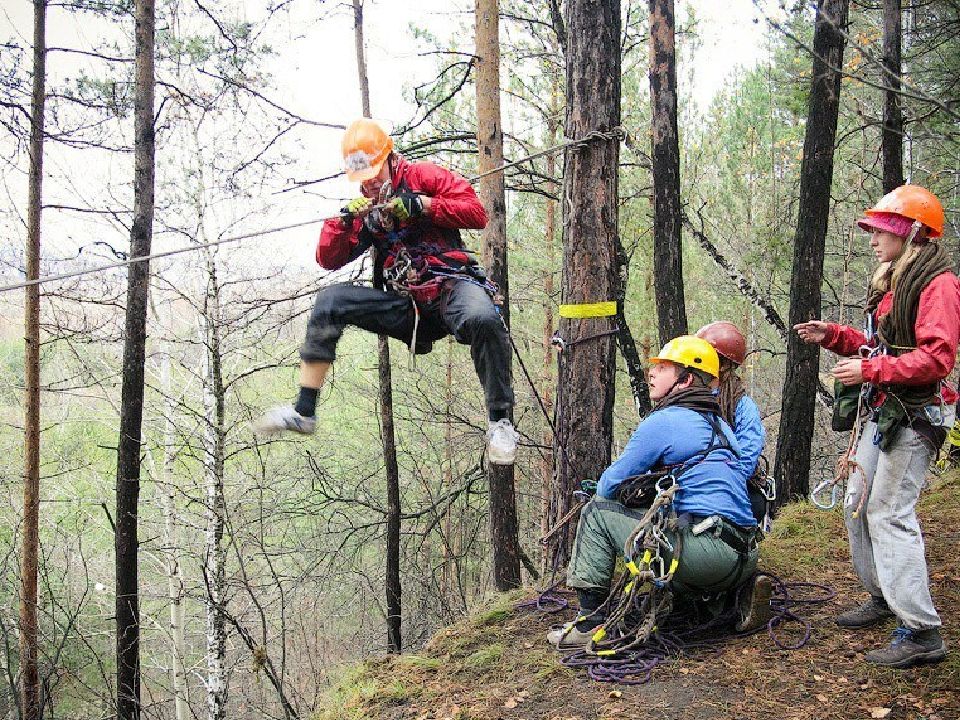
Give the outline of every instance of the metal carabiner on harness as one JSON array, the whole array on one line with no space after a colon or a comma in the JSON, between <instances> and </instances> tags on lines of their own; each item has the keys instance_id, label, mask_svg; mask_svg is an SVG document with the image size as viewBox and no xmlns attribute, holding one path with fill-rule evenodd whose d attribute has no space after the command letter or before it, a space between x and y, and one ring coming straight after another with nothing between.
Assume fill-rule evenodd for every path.
<instances>
[{"instance_id":1,"label":"metal carabiner on harness","mask_svg":"<svg viewBox=\"0 0 960 720\"><path fill-rule=\"evenodd\" d=\"M827 479L818 484L810 493L810 500L817 508L825 510L833 509L836 505L839 498L840 490L840 485L835 480ZM820 496L828 487L831 489L829 503L821 499Z\"/></svg>"},{"instance_id":2,"label":"metal carabiner on harness","mask_svg":"<svg viewBox=\"0 0 960 720\"><path fill-rule=\"evenodd\" d=\"M664 495L677 485L675 477L672 473L668 473L657 480L655 486L658 496Z\"/></svg>"},{"instance_id":3,"label":"metal carabiner on harness","mask_svg":"<svg viewBox=\"0 0 960 720\"><path fill-rule=\"evenodd\" d=\"M764 477L764 482L760 489L765 499L769 502L773 502L777 499L775 478L768 475Z\"/></svg>"}]
</instances>

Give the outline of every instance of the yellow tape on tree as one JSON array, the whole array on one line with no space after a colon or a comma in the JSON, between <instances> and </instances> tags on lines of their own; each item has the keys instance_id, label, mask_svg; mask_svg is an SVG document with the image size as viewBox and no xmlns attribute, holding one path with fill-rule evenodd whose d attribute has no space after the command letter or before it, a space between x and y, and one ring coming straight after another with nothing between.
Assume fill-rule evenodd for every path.
<instances>
[{"instance_id":1,"label":"yellow tape on tree","mask_svg":"<svg viewBox=\"0 0 960 720\"><path fill-rule=\"evenodd\" d=\"M561 304L559 308L559 313L561 318L575 319L605 317L616 315L617 309L617 303L614 301L605 301L596 303L566 304Z\"/></svg>"}]
</instances>

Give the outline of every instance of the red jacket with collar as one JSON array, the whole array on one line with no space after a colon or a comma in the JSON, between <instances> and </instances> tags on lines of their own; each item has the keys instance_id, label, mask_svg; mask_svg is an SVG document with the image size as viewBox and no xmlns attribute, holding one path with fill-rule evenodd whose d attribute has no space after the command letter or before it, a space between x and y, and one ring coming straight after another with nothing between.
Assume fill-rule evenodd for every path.
<instances>
[{"instance_id":1,"label":"red jacket with collar","mask_svg":"<svg viewBox=\"0 0 960 720\"><path fill-rule=\"evenodd\" d=\"M392 184L396 188L431 197L431 207L428 215L402 223L402 227L416 229L412 244L436 245L444 249L455 249L459 245L451 239L451 230L484 228L487 223L487 215L474 189L465 178L429 162L408 162L401 156L395 154L392 158L393 165ZM316 260L325 269L336 270L357 257L356 252L363 223L362 219L356 219L348 227L338 218L324 222L316 251Z\"/></svg>"},{"instance_id":2,"label":"red jacket with collar","mask_svg":"<svg viewBox=\"0 0 960 720\"><path fill-rule=\"evenodd\" d=\"M944 380L954 367L960 334L960 281L953 272L944 272L933 279L920 293L915 326L916 348L899 356L879 355L862 361L863 381L876 385L894 384L920 385ZM864 333L851 327L830 323L821 346L843 356L855 356L860 347L868 343ZM881 300L876 311L877 321L892 310L893 292L887 292ZM957 401L958 395L951 387L945 386L942 393L944 403L951 404ZM869 345L877 344L874 339Z\"/></svg>"}]
</instances>

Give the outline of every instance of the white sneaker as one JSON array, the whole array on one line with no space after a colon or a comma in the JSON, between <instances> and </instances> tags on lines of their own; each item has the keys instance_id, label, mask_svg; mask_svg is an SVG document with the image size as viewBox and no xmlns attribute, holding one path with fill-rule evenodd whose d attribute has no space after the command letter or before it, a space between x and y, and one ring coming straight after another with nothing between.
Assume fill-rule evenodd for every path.
<instances>
[{"instance_id":1,"label":"white sneaker","mask_svg":"<svg viewBox=\"0 0 960 720\"><path fill-rule=\"evenodd\" d=\"M588 632L580 631L576 626L576 620L561 625L553 626L546 636L547 642L555 648L560 650L569 649L582 649L589 643L598 628L594 628Z\"/></svg>"},{"instance_id":2,"label":"white sneaker","mask_svg":"<svg viewBox=\"0 0 960 720\"><path fill-rule=\"evenodd\" d=\"M509 419L505 418L498 421L489 423L487 434L487 454L490 464L509 465L514 463L519 436Z\"/></svg>"},{"instance_id":3,"label":"white sneaker","mask_svg":"<svg viewBox=\"0 0 960 720\"><path fill-rule=\"evenodd\" d=\"M290 431L305 435L311 435L315 432L316 424L316 417L304 417L297 412L291 404L272 408L250 424L255 434L264 436L277 434L284 431Z\"/></svg>"}]
</instances>

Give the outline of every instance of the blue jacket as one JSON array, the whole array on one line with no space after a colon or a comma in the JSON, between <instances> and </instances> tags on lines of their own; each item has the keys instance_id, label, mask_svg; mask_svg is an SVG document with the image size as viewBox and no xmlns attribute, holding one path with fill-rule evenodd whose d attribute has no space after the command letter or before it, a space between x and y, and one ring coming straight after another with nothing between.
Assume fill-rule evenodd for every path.
<instances>
[{"instance_id":1,"label":"blue jacket","mask_svg":"<svg viewBox=\"0 0 960 720\"><path fill-rule=\"evenodd\" d=\"M674 508L678 514L689 513L706 516L718 514L741 526L752 527L756 525L737 457L740 450L735 434L721 417L716 417L720 428L732 449L717 449L703 457L703 452L710 446L713 430L705 418L695 411L676 405L652 413L639 424L623 452L601 476L597 492L601 497L616 500L620 484L629 477L668 465L688 464L675 472L679 488L674 500Z\"/></svg>"},{"instance_id":2,"label":"blue jacket","mask_svg":"<svg viewBox=\"0 0 960 720\"><path fill-rule=\"evenodd\" d=\"M765 446L765 429L762 423L759 410L755 402L748 396L744 395L739 401L735 410L734 425L733 430L740 448L740 454L738 466L745 482L752 477Z\"/></svg>"}]
</instances>

